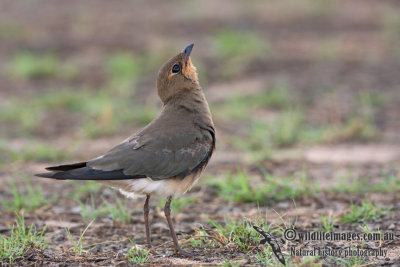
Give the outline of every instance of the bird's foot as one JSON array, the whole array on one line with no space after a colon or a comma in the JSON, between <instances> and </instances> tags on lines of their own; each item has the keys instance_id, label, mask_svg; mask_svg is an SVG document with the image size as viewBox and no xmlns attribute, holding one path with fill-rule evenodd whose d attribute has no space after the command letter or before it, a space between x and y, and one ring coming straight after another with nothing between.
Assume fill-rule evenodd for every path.
<instances>
[{"instance_id":1,"label":"bird's foot","mask_svg":"<svg viewBox=\"0 0 400 267\"><path fill-rule=\"evenodd\" d=\"M160 253L151 248L150 247L149 252L153 255L157 256L161 256L164 255Z\"/></svg>"},{"instance_id":2,"label":"bird's foot","mask_svg":"<svg viewBox=\"0 0 400 267\"><path fill-rule=\"evenodd\" d=\"M175 249L175 253L176 255L180 255L185 257L192 258L194 257L194 254L191 253L184 250L180 248L176 248L178 249Z\"/></svg>"},{"instance_id":3,"label":"bird's foot","mask_svg":"<svg viewBox=\"0 0 400 267\"><path fill-rule=\"evenodd\" d=\"M147 245L146 247L149 252L153 255L160 256L162 256L162 254L154 250L152 246L151 245Z\"/></svg>"}]
</instances>

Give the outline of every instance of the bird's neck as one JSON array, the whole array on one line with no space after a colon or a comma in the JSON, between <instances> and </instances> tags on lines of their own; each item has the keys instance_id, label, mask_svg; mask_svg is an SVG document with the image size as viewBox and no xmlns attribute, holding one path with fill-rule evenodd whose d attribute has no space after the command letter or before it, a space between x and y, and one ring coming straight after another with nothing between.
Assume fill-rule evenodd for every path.
<instances>
[{"instance_id":1,"label":"bird's neck","mask_svg":"<svg viewBox=\"0 0 400 267\"><path fill-rule=\"evenodd\" d=\"M213 126L213 122L211 117L211 113L209 107L202 89L199 87L197 88L185 89L176 94L172 99L165 104L165 107L168 107L187 112L189 114L198 115L205 120L206 123Z\"/></svg>"}]
</instances>

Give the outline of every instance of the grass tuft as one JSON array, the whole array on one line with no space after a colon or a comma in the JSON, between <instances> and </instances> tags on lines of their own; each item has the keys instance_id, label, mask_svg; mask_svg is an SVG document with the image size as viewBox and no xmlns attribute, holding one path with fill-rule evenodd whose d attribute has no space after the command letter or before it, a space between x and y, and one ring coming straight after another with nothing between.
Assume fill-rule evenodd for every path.
<instances>
[{"instance_id":1,"label":"grass tuft","mask_svg":"<svg viewBox=\"0 0 400 267\"><path fill-rule=\"evenodd\" d=\"M224 225L220 224L217 222L209 218L209 222L217 229L214 234L215 240L218 240L218 242L210 243L212 244L226 247L244 252L248 252L252 248L260 245L260 240L264 238L256 231L254 230L253 225L259 226L272 235L281 236L283 231L281 227L273 225L268 222L267 217L264 218L258 217L252 220L245 218L239 221L232 219L225 219Z\"/></svg>"},{"instance_id":2,"label":"grass tuft","mask_svg":"<svg viewBox=\"0 0 400 267\"><path fill-rule=\"evenodd\" d=\"M18 219L15 224L11 227L11 232L10 236L0 235L0 262L7 261L11 265L17 260L23 257L29 250L33 248L38 249L44 249L47 245L49 241L44 240L46 237L45 232L46 226L42 231L38 232L33 224L32 224L28 230L27 229L23 215L21 216L17 215Z\"/></svg>"},{"instance_id":3,"label":"grass tuft","mask_svg":"<svg viewBox=\"0 0 400 267\"><path fill-rule=\"evenodd\" d=\"M381 217L387 215L391 214L391 208L383 208L374 204L371 202L364 200L363 200L360 205L355 205L351 202L350 211L342 216L341 221L345 223L358 223L370 220L376 220Z\"/></svg>"},{"instance_id":4,"label":"grass tuft","mask_svg":"<svg viewBox=\"0 0 400 267\"><path fill-rule=\"evenodd\" d=\"M322 225L323 225L323 229L325 232L329 232L333 231L336 221L333 217L331 213L326 216L321 215Z\"/></svg>"},{"instance_id":5,"label":"grass tuft","mask_svg":"<svg viewBox=\"0 0 400 267\"><path fill-rule=\"evenodd\" d=\"M272 250L270 246L269 246L265 248L264 247L261 251L257 251L257 253L256 257L260 264L261 264L264 266L270 266L277 265L277 261L274 256Z\"/></svg>"},{"instance_id":6,"label":"grass tuft","mask_svg":"<svg viewBox=\"0 0 400 267\"><path fill-rule=\"evenodd\" d=\"M125 198L123 204L122 202L118 197L116 200L117 203L115 205L108 202L104 200L104 205L105 203L107 214L111 217L113 221L120 221L126 223L130 223L131 221L131 213L130 209L127 208L128 203L127 205L128 200L126 199Z\"/></svg>"},{"instance_id":7,"label":"grass tuft","mask_svg":"<svg viewBox=\"0 0 400 267\"><path fill-rule=\"evenodd\" d=\"M132 248L127 251L126 257L129 263L142 264L148 261L150 251L145 249L143 249L135 245L132 240L129 239L129 240L133 246Z\"/></svg>"},{"instance_id":8,"label":"grass tuft","mask_svg":"<svg viewBox=\"0 0 400 267\"><path fill-rule=\"evenodd\" d=\"M80 256L85 252L84 249L85 249L92 246L93 245L87 246L83 246L83 238L86 232L92 224L94 222L94 218L81 233L80 232L79 238L76 242L69 230L70 229L65 228L67 235L73 246L73 250L76 255Z\"/></svg>"}]
</instances>

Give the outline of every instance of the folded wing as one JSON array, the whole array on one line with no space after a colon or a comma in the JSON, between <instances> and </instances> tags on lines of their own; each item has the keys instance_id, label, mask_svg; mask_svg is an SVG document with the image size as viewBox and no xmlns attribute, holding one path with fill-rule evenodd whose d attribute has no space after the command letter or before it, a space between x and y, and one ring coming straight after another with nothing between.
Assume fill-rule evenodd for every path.
<instances>
[{"instance_id":1,"label":"folded wing","mask_svg":"<svg viewBox=\"0 0 400 267\"><path fill-rule=\"evenodd\" d=\"M171 134L167 132L163 134L141 135L140 134L117 146L104 155L87 162L51 167L47 168L51 173L37 174L41 177L60 179L87 180L111 180L134 179L149 177L154 180L164 179L174 177L182 179L189 174L202 168L208 161L213 151L215 142L214 131L212 127L209 129L193 129Z\"/></svg>"}]
</instances>

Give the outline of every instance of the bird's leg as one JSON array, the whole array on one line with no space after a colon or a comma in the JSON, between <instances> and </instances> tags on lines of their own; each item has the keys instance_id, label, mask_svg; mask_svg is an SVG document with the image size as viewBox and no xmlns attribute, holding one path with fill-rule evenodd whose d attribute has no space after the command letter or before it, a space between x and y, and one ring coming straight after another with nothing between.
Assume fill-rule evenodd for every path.
<instances>
[{"instance_id":1,"label":"bird's leg","mask_svg":"<svg viewBox=\"0 0 400 267\"><path fill-rule=\"evenodd\" d=\"M151 247L150 229L149 226L149 205L150 195L146 195L146 198L143 210L144 210L144 217L145 227L147 243L149 250Z\"/></svg>"},{"instance_id":2,"label":"bird's leg","mask_svg":"<svg viewBox=\"0 0 400 267\"><path fill-rule=\"evenodd\" d=\"M146 198L143 210L144 210L144 217L146 236L147 242L147 246L151 253L157 255L159 255L159 253L158 253L152 249L151 242L150 232L149 221L149 212L150 210L149 205L150 195L146 195Z\"/></svg>"},{"instance_id":3,"label":"bird's leg","mask_svg":"<svg viewBox=\"0 0 400 267\"><path fill-rule=\"evenodd\" d=\"M171 219L170 212L171 214L170 203L171 205L172 196L169 196L167 199L164 209L164 211L170 230L172 238L174 243L175 251L176 254L180 254L187 257L192 257L194 256L190 253L185 251L180 248L176 234L174 228L173 223Z\"/></svg>"}]
</instances>

